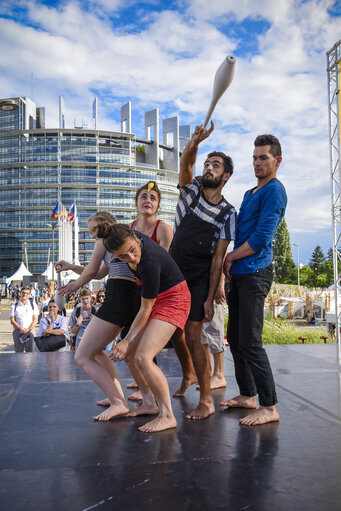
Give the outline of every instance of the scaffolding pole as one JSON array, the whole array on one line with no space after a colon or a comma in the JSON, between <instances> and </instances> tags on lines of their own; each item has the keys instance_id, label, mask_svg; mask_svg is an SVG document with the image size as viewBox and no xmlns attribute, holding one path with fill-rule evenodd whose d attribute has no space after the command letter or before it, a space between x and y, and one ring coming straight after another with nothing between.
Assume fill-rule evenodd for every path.
<instances>
[{"instance_id":1,"label":"scaffolding pole","mask_svg":"<svg viewBox=\"0 0 341 511\"><path fill-rule=\"evenodd\" d=\"M339 309L339 302L338 291L340 288L341 272L339 272L339 266L341 269L341 172L340 149L340 114L341 96L340 89L341 67L341 40L327 52L328 99L329 123L330 174L331 178L331 206L332 224L333 246L334 287L335 299L335 325L336 341L340 346L340 335L341 313Z\"/></svg>"}]
</instances>

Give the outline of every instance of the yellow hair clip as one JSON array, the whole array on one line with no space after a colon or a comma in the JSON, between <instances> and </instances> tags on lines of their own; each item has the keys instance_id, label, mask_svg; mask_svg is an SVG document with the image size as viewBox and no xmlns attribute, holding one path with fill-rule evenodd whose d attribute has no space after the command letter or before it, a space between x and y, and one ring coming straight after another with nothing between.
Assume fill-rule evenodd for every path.
<instances>
[{"instance_id":1,"label":"yellow hair clip","mask_svg":"<svg viewBox=\"0 0 341 511\"><path fill-rule=\"evenodd\" d=\"M148 185L148 192L153 189L155 185L154 182L150 182Z\"/></svg>"}]
</instances>

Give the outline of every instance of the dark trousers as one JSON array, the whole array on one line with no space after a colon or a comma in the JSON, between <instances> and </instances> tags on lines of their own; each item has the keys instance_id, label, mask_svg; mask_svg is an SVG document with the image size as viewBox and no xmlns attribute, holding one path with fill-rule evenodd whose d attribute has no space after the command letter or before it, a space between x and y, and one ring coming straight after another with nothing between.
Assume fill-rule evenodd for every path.
<instances>
[{"instance_id":1,"label":"dark trousers","mask_svg":"<svg viewBox=\"0 0 341 511\"><path fill-rule=\"evenodd\" d=\"M235 366L235 376L242 396L254 396L258 393L260 406L273 406L277 401L275 386L270 364L266 353L262 345L262 334L264 315L264 301L270 289L273 278L272 266L251 274L237 275L232 276L230 291L228 298L229 316L227 331L227 337L233 357Z\"/></svg>"},{"instance_id":2,"label":"dark trousers","mask_svg":"<svg viewBox=\"0 0 341 511\"><path fill-rule=\"evenodd\" d=\"M20 339L21 333L18 329L14 329L13 334L15 352L33 352L34 342L34 335L32 331L29 334L29 339L25 343L21 343Z\"/></svg>"}]
</instances>

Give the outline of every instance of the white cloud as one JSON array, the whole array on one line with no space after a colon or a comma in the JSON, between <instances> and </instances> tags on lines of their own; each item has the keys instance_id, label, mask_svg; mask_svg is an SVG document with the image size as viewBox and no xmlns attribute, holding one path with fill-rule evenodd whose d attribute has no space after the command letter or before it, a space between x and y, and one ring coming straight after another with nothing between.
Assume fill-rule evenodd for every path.
<instances>
[{"instance_id":1,"label":"white cloud","mask_svg":"<svg viewBox=\"0 0 341 511\"><path fill-rule=\"evenodd\" d=\"M241 0L237 3L231 0L191 0L186 3L187 12L165 10L151 13L146 10L138 29L123 23L119 17L122 0L90 0L88 12L84 10L82 3L71 1L54 8L31 0L25 1L20 4L27 5L30 27L6 18L0 20L1 72L0 77L1 97L29 95L30 72L34 73L34 91L38 104L47 106L47 121L51 127L56 125L58 97L62 93L66 102L69 125L73 125L73 118L90 115L92 101L96 90L100 97L100 126L105 129L118 129L119 105L131 98L134 110L140 113L158 106L165 116L180 115L180 124L191 122L193 126L203 120L209 103L215 71L227 53L236 53L237 59L235 79L217 106L214 115L216 128L212 136L201 149L197 169L201 166L204 152L216 147L230 153L235 161L235 173L225 191L230 202L238 206L246 189L254 185L252 162L253 139L260 132L274 132L282 141L284 157L280 175L288 190L289 201L287 220L292 232L325 230L330 221L326 58L325 53L339 38L340 18L332 18L327 12L333 3L329 0L265 0L256 3L252 0ZM222 27L231 19L239 22L251 19L268 21L269 29L256 35L258 48L254 55L243 53L243 39L235 28L232 36ZM137 127L142 135L143 118ZM144 9L137 2L136 9ZM115 13L109 17L102 13ZM124 6L135 4L133 0Z\"/></svg>"}]
</instances>

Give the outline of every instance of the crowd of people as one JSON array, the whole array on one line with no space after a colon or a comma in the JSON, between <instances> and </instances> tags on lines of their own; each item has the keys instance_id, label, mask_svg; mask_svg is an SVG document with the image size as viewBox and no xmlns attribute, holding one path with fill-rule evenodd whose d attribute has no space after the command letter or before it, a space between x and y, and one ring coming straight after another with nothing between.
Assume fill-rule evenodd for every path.
<instances>
[{"instance_id":1,"label":"crowd of people","mask_svg":"<svg viewBox=\"0 0 341 511\"><path fill-rule=\"evenodd\" d=\"M52 335L61 335L65 336L65 340L64 347L68 346L69 350L74 350L79 343L83 333L91 318L96 313L103 302L105 297L105 289L100 289L97 293L93 293L88 289L82 289L78 294L70 295L68 302L74 304L74 308L68 321L65 308L59 310L50 290L46 288L41 289L39 295L35 293L36 288L28 286L18 287L15 288L15 293L11 299L10 320L13 327L13 337L15 352L33 352L35 344L34 341L34 333L37 326L38 332L37 337L44 337L48 338ZM44 349L43 344L39 344L39 348Z\"/></svg>"},{"instance_id":2,"label":"crowd of people","mask_svg":"<svg viewBox=\"0 0 341 511\"><path fill-rule=\"evenodd\" d=\"M284 215L287 201L284 187L276 177L282 159L280 142L272 135L259 135L254 142L253 165L257 184L245 193L238 217L235 208L222 196L222 190L233 174L233 160L223 152L213 151L205 158L202 175L195 177L193 171L199 145L212 134L214 127L212 121L209 129L197 126L181 157L179 177L179 198L175 214L174 232L168 224L157 218L161 197L157 182L150 181L137 190L135 201L138 216L130 226L119 224L109 212L99 211L88 219L88 230L96 242L89 264L85 267L62 260L56 263L56 271L72 270L80 276L77 280L59 288L59 294L70 296L78 291L79 304L73 310L67 327L52 298L48 303L48 316L40 319L39 332L42 336L63 332L75 340L75 361L107 396L97 403L106 409L93 419L105 421L124 416L151 415L152 419L138 429L145 432L155 432L176 427L167 379L154 358L170 341L174 347L182 367L183 377L180 387L172 396L181 398L195 382L200 394L198 405L186 415L186 419L197 420L205 419L215 412L210 391L226 386L223 366L225 345L224 338L224 301L228 302L229 314L227 336L235 366L235 375L241 394L221 403L222 406L247 408L253 410L239 422L246 425L256 425L279 420L275 385L268 357L262 345L264 302L272 282L272 240ZM38 320L38 311L35 303L29 299L29 290L22 288L19 301L12 304L11 313L16 351L30 350L33 343L33 332ZM128 397L141 403L136 409L129 409L113 362L125 360L138 391ZM93 279L101 279L108 276L106 289L98 292L96 298L85 286ZM227 252L231 240L234 244L233 251Z\"/></svg>"}]
</instances>

